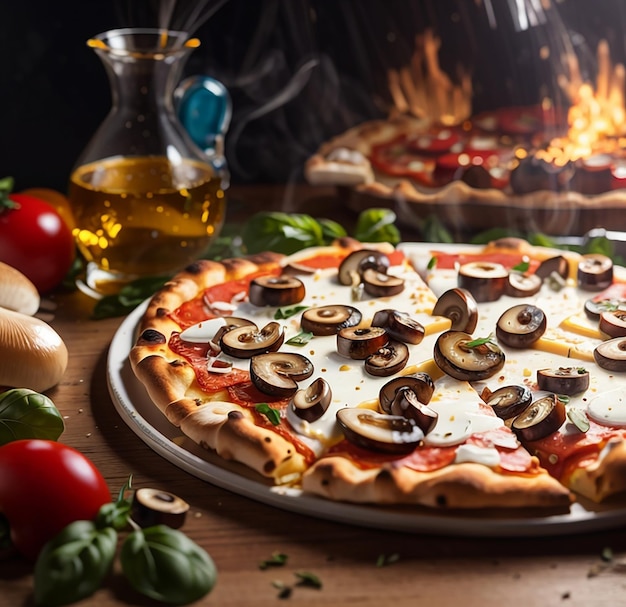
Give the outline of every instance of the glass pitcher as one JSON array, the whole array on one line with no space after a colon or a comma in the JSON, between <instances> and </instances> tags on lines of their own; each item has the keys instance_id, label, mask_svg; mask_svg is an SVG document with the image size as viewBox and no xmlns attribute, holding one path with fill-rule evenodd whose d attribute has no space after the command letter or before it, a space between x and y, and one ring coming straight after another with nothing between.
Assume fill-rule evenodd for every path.
<instances>
[{"instance_id":1,"label":"glass pitcher","mask_svg":"<svg viewBox=\"0 0 626 607\"><path fill-rule=\"evenodd\" d=\"M223 153L223 139L230 117L230 101L224 86L208 77L192 77L179 84L184 62L200 42L181 31L130 28L114 30L97 35L87 42L103 62L110 81L112 108L76 162L70 178L69 195L76 221L75 236L77 245L87 262L86 285L98 294L114 293L124 284L138 277L171 274L202 255L223 225L229 176Z\"/></svg>"}]
</instances>

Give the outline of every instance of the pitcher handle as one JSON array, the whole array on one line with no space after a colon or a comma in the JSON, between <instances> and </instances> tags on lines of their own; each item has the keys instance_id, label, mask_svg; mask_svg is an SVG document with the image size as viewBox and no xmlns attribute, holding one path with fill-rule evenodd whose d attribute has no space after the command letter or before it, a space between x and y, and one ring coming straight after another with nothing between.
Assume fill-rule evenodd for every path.
<instances>
[{"instance_id":1,"label":"pitcher handle","mask_svg":"<svg viewBox=\"0 0 626 607\"><path fill-rule=\"evenodd\" d=\"M232 112L231 98L225 86L216 79L206 76L190 76L182 81L175 90L174 98L179 119L195 144L207 153L214 153L220 144L230 124Z\"/></svg>"}]
</instances>

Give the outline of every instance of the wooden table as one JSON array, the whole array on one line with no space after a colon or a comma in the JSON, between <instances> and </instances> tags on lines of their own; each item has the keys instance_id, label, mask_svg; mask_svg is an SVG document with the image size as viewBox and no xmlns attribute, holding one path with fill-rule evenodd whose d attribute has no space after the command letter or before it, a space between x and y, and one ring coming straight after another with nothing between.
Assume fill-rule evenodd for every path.
<instances>
[{"instance_id":1,"label":"wooden table","mask_svg":"<svg viewBox=\"0 0 626 607\"><path fill-rule=\"evenodd\" d=\"M188 474L150 449L120 418L109 396L106 379L106 358L110 342L123 319L90 320L93 301L81 293L55 294L50 298L57 306L51 323L65 340L70 353L69 367L61 383L49 393L67 421L62 441L84 452L101 470L115 496L132 473L134 488L153 487L175 492L192 506L182 530L211 554L219 571L215 591L196 604L220 606L265 606L282 604L350 606L496 606L509 605L540 606L605 606L626 605L626 572L614 561L611 567L601 559L604 549L611 548L617 561L626 550L624 529L544 538L496 538L440 536L384 531L342 524L280 510L221 489ZM332 191L273 188L233 188L233 214L263 208L307 209L312 215L319 209L337 207ZM31 565L15 557L0 563L0 606L32 605ZM116 606L121 605L156 605L131 590L116 568L101 591L78 605ZM316 574L323 584L321 589L295 587L289 599L279 599L275 580L292 586L301 570ZM262 570L258 565L276 552L289 556L285 566ZM389 564L380 566L381 557Z\"/></svg>"}]
</instances>

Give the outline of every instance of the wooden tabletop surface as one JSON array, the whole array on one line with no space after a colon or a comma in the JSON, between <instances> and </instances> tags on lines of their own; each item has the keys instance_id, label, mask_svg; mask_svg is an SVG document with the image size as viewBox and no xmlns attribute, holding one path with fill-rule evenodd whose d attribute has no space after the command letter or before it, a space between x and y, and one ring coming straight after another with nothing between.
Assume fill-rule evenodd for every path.
<instances>
[{"instance_id":1,"label":"wooden tabletop surface","mask_svg":"<svg viewBox=\"0 0 626 607\"><path fill-rule=\"evenodd\" d=\"M107 387L107 354L110 343L123 319L90 320L94 301L80 292L52 294L49 298L56 306L51 323L65 341L70 353L69 366L61 383L48 392L66 420L66 429L60 440L82 451L97 465L115 496L132 473L134 488L151 487L174 492L192 506L182 531L208 551L218 568L218 581L212 593L196 604L211 606L326 605L341 606L489 606L494 605L555 606L626 605L626 566L621 561L626 553L626 539L623 527L584 533L539 537L530 529L528 537L487 537L446 534L411 533L361 527L279 509L215 486L180 469L147 446L117 413ZM234 218L247 211L272 207L323 214L326 208L337 210L339 203L332 191L277 187L233 188L231 213ZM15 556L0 562L0 606L33 605L31 564ZM117 606L122 605L157 605L131 590L116 567L100 591L77 605ZM299 572L313 573L322 583L321 589L295 585ZM288 556L284 566L262 569L259 564L278 552ZM277 584L293 587L290 597L280 599ZM606 560L607 549L615 555L611 563Z\"/></svg>"}]
</instances>

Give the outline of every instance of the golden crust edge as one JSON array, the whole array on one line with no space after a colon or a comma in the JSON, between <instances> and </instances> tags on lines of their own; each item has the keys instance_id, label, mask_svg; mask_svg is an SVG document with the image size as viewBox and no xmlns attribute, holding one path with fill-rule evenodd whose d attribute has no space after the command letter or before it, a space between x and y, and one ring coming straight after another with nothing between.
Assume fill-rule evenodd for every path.
<instances>
[{"instance_id":1,"label":"golden crust edge","mask_svg":"<svg viewBox=\"0 0 626 607\"><path fill-rule=\"evenodd\" d=\"M441 509L518 508L566 508L573 502L573 497L568 489L542 469L532 476L500 473L480 464L466 462L449 466L430 472L420 472L404 467L383 466L370 469L361 469L348 459L337 456L327 456L317 461L303 476L302 490L334 500L361 503L384 504L409 504Z\"/></svg>"}]
</instances>

